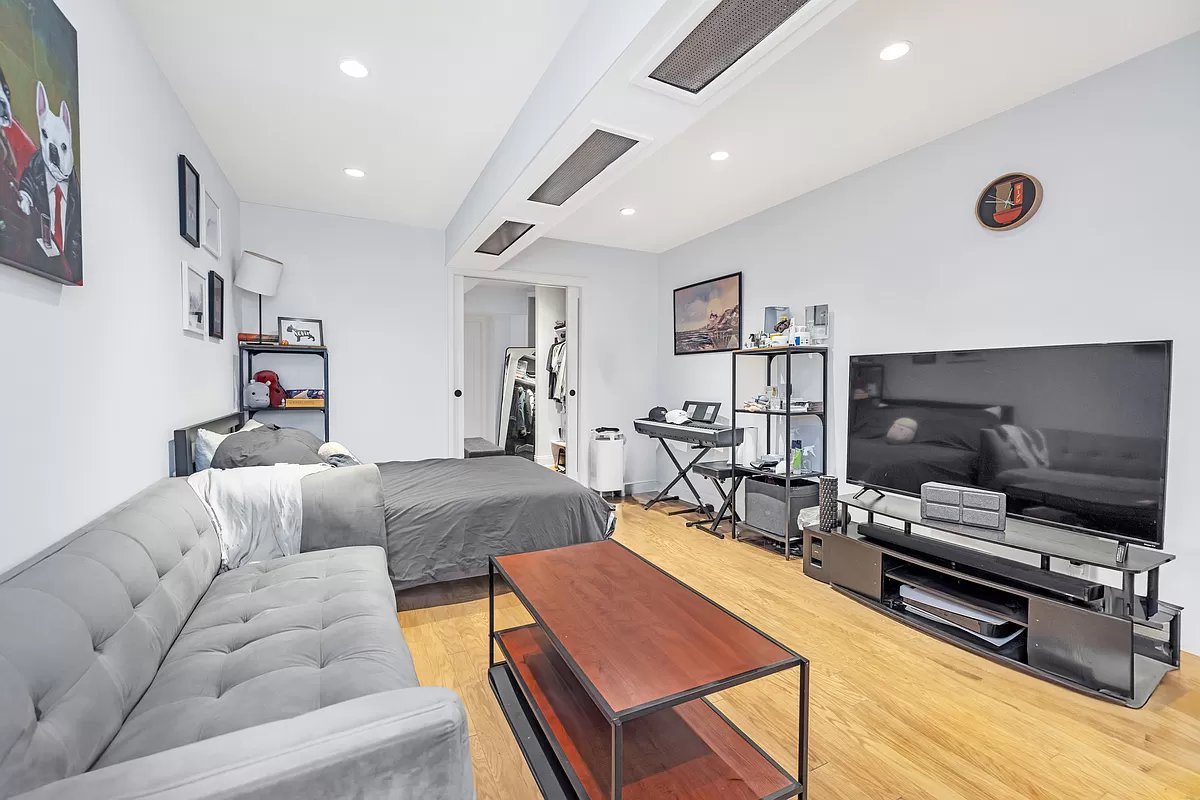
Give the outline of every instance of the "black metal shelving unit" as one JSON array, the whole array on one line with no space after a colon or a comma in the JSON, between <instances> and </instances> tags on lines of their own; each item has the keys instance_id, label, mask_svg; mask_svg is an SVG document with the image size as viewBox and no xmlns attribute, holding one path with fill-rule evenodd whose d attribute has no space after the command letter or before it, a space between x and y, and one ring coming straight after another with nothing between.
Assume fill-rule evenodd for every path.
<instances>
[{"instance_id":1,"label":"black metal shelving unit","mask_svg":"<svg viewBox=\"0 0 1200 800\"><path fill-rule=\"evenodd\" d=\"M738 428L738 415L766 416L766 447L769 451L772 442L773 422L783 422L787 443L785 447L786 472L782 474L738 463L736 447L731 450L731 466L735 475L734 494L744 478L767 477L783 480L785 503L784 531L782 535L737 521L736 514L731 522L731 538L738 539L738 527L745 528L757 535L783 545L784 557L790 561L793 551L800 550L802 531L794 537L789 536L792 516L792 485L801 481L812 481L824 473L828 456L828 426L825 419L828 408L828 348L812 346L789 346L734 350L731 354L731 384L733 395L731 426ZM784 357L783 393L783 410L742 410L737 387L737 366L739 358L746 356L766 358L766 386L773 386L773 366L776 358ZM821 394L822 410L818 412L798 412L792 410L792 358L800 355L815 355L821 358ZM812 472L792 472L791 434L793 419L811 417L821 420L821 470Z\"/></svg>"},{"instance_id":2,"label":"black metal shelving unit","mask_svg":"<svg viewBox=\"0 0 1200 800\"><path fill-rule=\"evenodd\" d=\"M329 353L326 347L291 346L272 344L241 343L239 347L239 393L245 387L250 377L255 374L253 363L255 354L279 354L313 356L321 357L323 364L323 388L325 392L324 407L286 407L248 408L240 397L240 409L244 422L252 418L256 413L269 412L295 413L300 412L317 412L323 415L325 442L330 440L329 391Z\"/></svg>"}]
</instances>

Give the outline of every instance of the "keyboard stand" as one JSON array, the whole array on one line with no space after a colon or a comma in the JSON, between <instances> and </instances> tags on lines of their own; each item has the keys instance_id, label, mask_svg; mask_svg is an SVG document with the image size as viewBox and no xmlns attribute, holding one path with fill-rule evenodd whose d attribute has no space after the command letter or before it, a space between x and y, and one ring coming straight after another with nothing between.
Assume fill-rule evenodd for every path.
<instances>
[{"instance_id":1,"label":"keyboard stand","mask_svg":"<svg viewBox=\"0 0 1200 800\"><path fill-rule=\"evenodd\" d=\"M706 456L714 448L698 445L693 448L701 451L686 466L682 465L663 437L650 436L657 440L677 470L677 476L651 500L642 506L647 511L659 502L681 500L678 496L668 495L672 488L681 480L685 482L695 500L695 507L669 512L669 516L695 513L705 515L711 521L713 514L712 507L704 503L688 475L692 468Z\"/></svg>"}]
</instances>

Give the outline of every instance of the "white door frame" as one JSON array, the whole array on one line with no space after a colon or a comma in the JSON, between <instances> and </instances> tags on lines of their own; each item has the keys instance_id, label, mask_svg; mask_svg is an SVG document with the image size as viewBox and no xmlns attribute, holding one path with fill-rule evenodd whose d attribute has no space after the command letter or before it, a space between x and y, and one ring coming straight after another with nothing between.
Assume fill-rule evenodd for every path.
<instances>
[{"instance_id":1,"label":"white door frame","mask_svg":"<svg viewBox=\"0 0 1200 800\"><path fill-rule=\"evenodd\" d=\"M449 293L450 329L447 336L450 364L448 394L451 400L450 422L446 449L451 458L461 457L465 428L465 404L461 395L464 377L464 295L466 282L471 279L498 281L529 285L565 288L567 293L567 369L570 390L576 393L567 400L568 435L567 448L567 476L579 482L585 482L582 456L589 440L582 428L582 404L586 396L579 364L582 347L579 317L582 312L582 299L589 279L583 277L504 270L494 271L449 267Z\"/></svg>"},{"instance_id":2,"label":"white door frame","mask_svg":"<svg viewBox=\"0 0 1200 800\"><path fill-rule=\"evenodd\" d=\"M472 326L476 326L478 330L478 362L475 366L474 375L469 375L464 372L464 390L469 382L481 389L488 385L488 378L490 371L487 358L486 345L491 332L487 326L489 318L485 316L476 314L465 314L464 319L464 370L467 370L465 347L470 337L466 337L466 331ZM468 394L465 399L473 404L472 413L478 415L480 419L489 419L490 413L482 395L477 399L471 399ZM482 427L484 438L491 438L486 424ZM464 436L465 434L465 409L466 403L464 403Z\"/></svg>"}]
</instances>

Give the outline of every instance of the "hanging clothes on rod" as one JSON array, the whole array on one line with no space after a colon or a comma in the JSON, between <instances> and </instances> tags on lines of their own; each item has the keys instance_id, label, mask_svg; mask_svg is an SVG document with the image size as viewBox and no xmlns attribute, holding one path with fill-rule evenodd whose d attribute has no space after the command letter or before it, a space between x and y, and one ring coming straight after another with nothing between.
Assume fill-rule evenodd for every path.
<instances>
[{"instance_id":1,"label":"hanging clothes on rod","mask_svg":"<svg viewBox=\"0 0 1200 800\"><path fill-rule=\"evenodd\" d=\"M533 460L535 448L535 435L537 423L536 390L537 355L533 348L508 348L506 352L500 398L497 442L506 454L519 456Z\"/></svg>"},{"instance_id":2,"label":"hanging clothes on rod","mask_svg":"<svg viewBox=\"0 0 1200 800\"><path fill-rule=\"evenodd\" d=\"M565 402L567 394L566 379L566 324L564 320L555 323L555 342L550 346L546 367L549 377L549 397L554 400L560 413L565 412Z\"/></svg>"}]
</instances>

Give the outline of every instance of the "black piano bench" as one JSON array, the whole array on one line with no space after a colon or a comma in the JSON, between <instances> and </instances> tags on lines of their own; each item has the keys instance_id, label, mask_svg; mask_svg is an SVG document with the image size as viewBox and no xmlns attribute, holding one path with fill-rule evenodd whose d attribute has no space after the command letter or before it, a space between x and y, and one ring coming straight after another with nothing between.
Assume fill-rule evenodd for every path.
<instances>
[{"instance_id":1,"label":"black piano bench","mask_svg":"<svg viewBox=\"0 0 1200 800\"><path fill-rule=\"evenodd\" d=\"M709 512L708 519L694 521L687 523L687 527L695 527L724 540L724 534L719 531L719 526L728 513L731 520L739 522L742 520L736 511L736 493L743 476L739 475L729 462L723 460L698 463L691 469L694 473L710 480L722 499L722 503L715 515ZM727 494L722 485L725 480L733 480L731 489Z\"/></svg>"}]
</instances>

